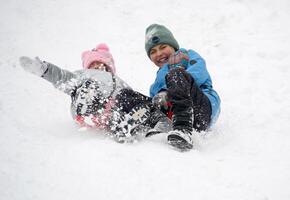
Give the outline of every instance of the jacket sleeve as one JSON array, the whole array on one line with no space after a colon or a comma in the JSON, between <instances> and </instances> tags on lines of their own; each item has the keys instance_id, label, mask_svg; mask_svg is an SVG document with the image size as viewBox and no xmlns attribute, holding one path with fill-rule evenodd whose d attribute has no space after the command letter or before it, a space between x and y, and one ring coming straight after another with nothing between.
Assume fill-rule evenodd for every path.
<instances>
[{"instance_id":1,"label":"jacket sleeve","mask_svg":"<svg viewBox=\"0 0 290 200\"><path fill-rule=\"evenodd\" d=\"M78 83L77 84L76 74L71 72L67 70L62 69L59 67L53 64L46 62L46 63L48 67L46 71L42 76L44 79L52 83L56 88L69 95L71 95L71 94L77 85Z\"/></svg>"},{"instance_id":2,"label":"jacket sleeve","mask_svg":"<svg viewBox=\"0 0 290 200\"><path fill-rule=\"evenodd\" d=\"M190 73L195 80L197 84L199 87L205 83L209 78L210 80L210 76L206 68L206 64L205 61L199 54L192 50L188 50L188 54L190 59L188 66L189 67L185 70L189 73Z\"/></svg>"}]
</instances>

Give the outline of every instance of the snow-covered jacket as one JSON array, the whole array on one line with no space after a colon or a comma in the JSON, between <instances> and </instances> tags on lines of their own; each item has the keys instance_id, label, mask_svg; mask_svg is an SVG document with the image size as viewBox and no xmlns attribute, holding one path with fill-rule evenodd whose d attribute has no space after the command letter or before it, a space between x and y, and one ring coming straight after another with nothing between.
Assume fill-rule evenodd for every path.
<instances>
[{"instance_id":1,"label":"snow-covered jacket","mask_svg":"<svg viewBox=\"0 0 290 200\"><path fill-rule=\"evenodd\" d=\"M111 109L114 105L114 100L116 96L122 89L131 87L127 84L117 76L109 72L92 69L86 69L80 70L73 72L63 69L53 64L46 62L48 67L46 71L42 76L45 79L53 84L56 88L69 95L72 96L71 112L73 119L80 123L82 125L87 125L98 126L104 128L102 123L107 123L108 118L111 112ZM97 85L99 91L101 91L102 98L105 102L101 113L100 110L89 117L92 122L87 122L83 116L77 114L78 105L74 101L74 96L78 95L75 93L77 88L81 88L80 87L89 80L93 80ZM85 95L92 95L93 90ZM99 93L96 95L100 95L100 92Z\"/></svg>"},{"instance_id":2,"label":"snow-covered jacket","mask_svg":"<svg viewBox=\"0 0 290 200\"><path fill-rule=\"evenodd\" d=\"M196 83L203 93L209 98L211 105L212 108L211 123L212 124L216 121L219 115L220 111L220 99L217 93L213 88L212 85L212 81L210 76L206 68L206 64L204 59L197 53L195 51L191 50L179 49L182 51L186 51L189 57L189 61L186 70L194 79ZM160 68L157 72L156 78L153 84L151 85L150 90L150 96L152 97L162 90L166 90L167 86L166 87L165 77L169 71L169 66L170 65L166 64Z\"/></svg>"}]
</instances>

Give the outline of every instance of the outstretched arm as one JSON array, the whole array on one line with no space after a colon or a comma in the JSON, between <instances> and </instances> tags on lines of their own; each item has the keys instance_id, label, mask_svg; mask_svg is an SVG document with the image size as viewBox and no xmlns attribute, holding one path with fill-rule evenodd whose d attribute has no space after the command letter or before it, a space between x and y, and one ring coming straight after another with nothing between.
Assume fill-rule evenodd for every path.
<instances>
[{"instance_id":1,"label":"outstretched arm","mask_svg":"<svg viewBox=\"0 0 290 200\"><path fill-rule=\"evenodd\" d=\"M62 69L59 67L50 63L43 61L41 61L37 56L34 60L28 57L20 57L20 64L24 70L31 73L36 75L37 76L41 77L50 82L58 89L66 93L67 94L71 95L72 91L78 83L77 84L76 76L75 74L67 70Z\"/></svg>"}]
</instances>

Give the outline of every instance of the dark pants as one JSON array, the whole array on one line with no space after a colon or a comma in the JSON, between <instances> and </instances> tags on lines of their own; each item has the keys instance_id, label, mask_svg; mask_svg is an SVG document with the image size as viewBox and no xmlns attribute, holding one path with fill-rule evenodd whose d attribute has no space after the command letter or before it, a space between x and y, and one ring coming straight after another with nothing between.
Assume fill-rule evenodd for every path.
<instances>
[{"instance_id":1,"label":"dark pants","mask_svg":"<svg viewBox=\"0 0 290 200\"><path fill-rule=\"evenodd\" d=\"M127 113L128 113L136 106L144 104L151 104L151 98L142 94L131 89L129 89L125 88L127 89L122 89L116 97L116 105L120 111Z\"/></svg>"},{"instance_id":2,"label":"dark pants","mask_svg":"<svg viewBox=\"0 0 290 200\"><path fill-rule=\"evenodd\" d=\"M192 127L197 131L203 131L207 129L210 123L211 115L212 109L211 111L211 106L210 102L208 98L201 90L197 85L193 77L187 72L182 68L173 68L166 76L166 82L168 90L167 89L168 94L168 98L172 105L173 117L177 115L177 121L173 123L173 127L178 126ZM193 115L193 120L189 119L190 115ZM189 113L191 109L194 113ZM187 123L189 122L193 125Z\"/></svg>"},{"instance_id":3,"label":"dark pants","mask_svg":"<svg viewBox=\"0 0 290 200\"><path fill-rule=\"evenodd\" d=\"M148 126L152 128L157 124L159 120L163 118L167 118L167 116L157 108L152 105L152 98L149 97L142 94L131 89L122 89L116 97L116 106L120 112L124 113L128 113L137 107L141 107L146 108L149 113L150 113L146 121L143 125Z\"/></svg>"}]
</instances>

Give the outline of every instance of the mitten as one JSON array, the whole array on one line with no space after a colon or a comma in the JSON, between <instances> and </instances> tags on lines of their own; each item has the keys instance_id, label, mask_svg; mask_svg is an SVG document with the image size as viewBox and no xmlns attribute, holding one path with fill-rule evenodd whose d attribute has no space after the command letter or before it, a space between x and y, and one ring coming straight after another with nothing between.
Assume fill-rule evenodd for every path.
<instances>
[{"instance_id":1,"label":"mitten","mask_svg":"<svg viewBox=\"0 0 290 200\"><path fill-rule=\"evenodd\" d=\"M182 67L186 69L188 64L189 58L186 51L182 51L180 50L176 52L170 56L168 61L169 67L173 68L174 67Z\"/></svg>"},{"instance_id":2,"label":"mitten","mask_svg":"<svg viewBox=\"0 0 290 200\"><path fill-rule=\"evenodd\" d=\"M25 56L23 56L19 58L20 64L22 68L26 71L36 75L40 77L44 74L48 67L46 63L42 62L38 57L36 57L33 59L30 58Z\"/></svg>"}]
</instances>

